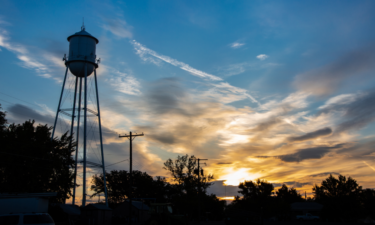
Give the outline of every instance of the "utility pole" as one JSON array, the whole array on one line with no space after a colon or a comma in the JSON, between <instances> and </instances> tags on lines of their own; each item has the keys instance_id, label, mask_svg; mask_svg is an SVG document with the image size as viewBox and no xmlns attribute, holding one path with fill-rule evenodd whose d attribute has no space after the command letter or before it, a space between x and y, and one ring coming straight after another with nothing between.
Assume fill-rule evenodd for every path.
<instances>
[{"instance_id":1,"label":"utility pole","mask_svg":"<svg viewBox=\"0 0 375 225\"><path fill-rule=\"evenodd\" d=\"M198 205L198 223L200 223L201 211L200 213L201 209L200 196L201 191L200 182L200 173L202 172L201 176L202 175L203 177L203 168L201 172L200 170L200 161L203 160L209 160L207 159L199 159L198 157L197 161L198 159L198 202L199 200Z\"/></svg>"},{"instance_id":2,"label":"utility pole","mask_svg":"<svg viewBox=\"0 0 375 225\"><path fill-rule=\"evenodd\" d=\"M144 134L132 134L131 130L129 134L130 135L122 135L124 136L119 135L119 138L126 137L130 140L130 160L129 178L129 197L128 195L129 201L129 225L133 224L132 223L131 219L132 219L132 183L132 141L136 138L134 137L140 136L144 136Z\"/></svg>"}]
</instances>

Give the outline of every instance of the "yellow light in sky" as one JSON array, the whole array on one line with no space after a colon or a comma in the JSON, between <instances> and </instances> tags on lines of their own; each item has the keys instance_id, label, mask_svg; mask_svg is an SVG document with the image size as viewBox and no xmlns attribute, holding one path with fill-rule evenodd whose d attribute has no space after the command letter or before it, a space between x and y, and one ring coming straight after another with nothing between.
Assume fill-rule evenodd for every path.
<instances>
[{"instance_id":1,"label":"yellow light in sky","mask_svg":"<svg viewBox=\"0 0 375 225\"><path fill-rule=\"evenodd\" d=\"M241 144L246 143L250 140L248 139L252 136L246 135L230 134L226 134L227 141L226 139L221 145L226 145L237 144Z\"/></svg>"},{"instance_id":2,"label":"yellow light in sky","mask_svg":"<svg viewBox=\"0 0 375 225\"><path fill-rule=\"evenodd\" d=\"M234 197L217 197L221 200L234 200Z\"/></svg>"},{"instance_id":3,"label":"yellow light in sky","mask_svg":"<svg viewBox=\"0 0 375 225\"><path fill-rule=\"evenodd\" d=\"M249 173L249 168L242 168L238 169L230 168L226 168L224 172L225 175L220 176L219 180L225 180L224 184L227 185L235 185L235 186L239 185L239 183L244 181L245 180L253 180L258 178L259 176L260 178L260 174L256 173Z\"/></svg>"}]
</instances>

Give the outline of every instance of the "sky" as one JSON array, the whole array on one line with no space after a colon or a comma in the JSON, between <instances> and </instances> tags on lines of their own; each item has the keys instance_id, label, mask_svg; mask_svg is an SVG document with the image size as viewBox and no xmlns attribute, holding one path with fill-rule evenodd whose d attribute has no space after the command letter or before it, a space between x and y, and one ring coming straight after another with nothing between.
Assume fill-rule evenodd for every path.
<instances>
[{"instance_id":1,"label":"sky","mask_svg":"<svg viewBox=\"0 0 375 225\"><path fill-rule=\"evenodd\" d=\"M204 172L214 174L215 182L209 191L220 197L238 195L236 185L245 180L264 179L279 187L284 184L295 188L302 194L312 195L312 185L318 184L330 174L350 176L365 188L375 188L375 122L375 29L375 2L370 1L132 1L0 1L0 103L7 114L9 122L21 123L29 119L35 119L36 123L53 125L66 67L61 59L69 50L69 43L66 38L81 29L83 18L86 31L98 39L97 57L101 59L97 72L103 135L106 170L129 169L129 140L117 137L130 131L146 134L133 140L134 169L144 171L153 176L171 177L163 168L163 162L186 154L207 159ZM97 132L92 131L88 160L96 163L100 162ZM74 78L70 73L63 104L70 105ZM68 118L61 118L57 135L66 132L69 126ZM90 128L97 129L97 123L90 117ZM100 172L92 167L91 174ZM95 90L90 90L91 101ZM92 86L93 75L88 78Z\"/></svg>"}]
</instances>

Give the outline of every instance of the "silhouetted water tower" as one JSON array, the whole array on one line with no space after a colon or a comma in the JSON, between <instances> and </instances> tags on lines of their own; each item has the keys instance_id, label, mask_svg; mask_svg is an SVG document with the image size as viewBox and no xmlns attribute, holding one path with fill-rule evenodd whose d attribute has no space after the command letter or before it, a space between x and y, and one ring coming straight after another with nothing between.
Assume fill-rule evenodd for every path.
<instances>
[{"instance_id":1,"label":"silhouetted water tower","mask_svg":"<svg viewBox=\"0 0 375 225\"><path fill-rule=\"evenodd\" d=\"M86 31L84 26L82 26L81 31L70 36L66 39L70 42L68 59L65 55L64 58L66 69L59 102L52 134L52 140L54 137L58 118L60 113L71 116L70 133L73 134L76 129L76 143L77 141L75 160L76 160L75 169L75 173L73 195L73 204L75 203L76 191L78 154L79 148L78 144L81 138L83 138L83 161L83 188L82 205L86 206L86 170L88 161L86 156L87 150L87 116L96 116L98 120L100 141L101 159L101 164L95 163L90 164L102 168L104 180L105 198L108 207L106 182L105 177L105 172L102 135L99 102L96 70L98 67L99 60L96 59L96 45L100 41ZM75 77L74 94L72 108L61 109L61 104L64 92L67 88L65 86L68 73L68 68ZM94 72L94 78L96 97L96 111L88 108L87 103L88 84L87 79ZM79 133L81 123L80 118L82 117L81 112L83 110L83 135ZM81 103L82 96L83 93L83 107ZM75 119L77 116L76 127L75 124ZM82 79L83 81L83 92L82 90ZM77 102L77 94L78 96L78 105Z\"/></svg>"}]
</instances>

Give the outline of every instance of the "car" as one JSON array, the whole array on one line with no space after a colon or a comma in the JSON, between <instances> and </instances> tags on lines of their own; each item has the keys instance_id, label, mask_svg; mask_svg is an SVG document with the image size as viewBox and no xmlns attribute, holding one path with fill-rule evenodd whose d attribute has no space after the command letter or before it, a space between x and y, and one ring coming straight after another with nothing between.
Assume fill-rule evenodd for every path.
<instances>
[{"instance_id":1,"label":"car","mask_svg":"<svg viewBox=\"0 0 375 225\"><path fill-rule=\"evenodd\" d=\"M26 225L30 224L35 225L55 225L54 221L48 213L11 213L9 214L4 214L0 215L0 224L3 225Z\"/></svg>"}]
</instances>

